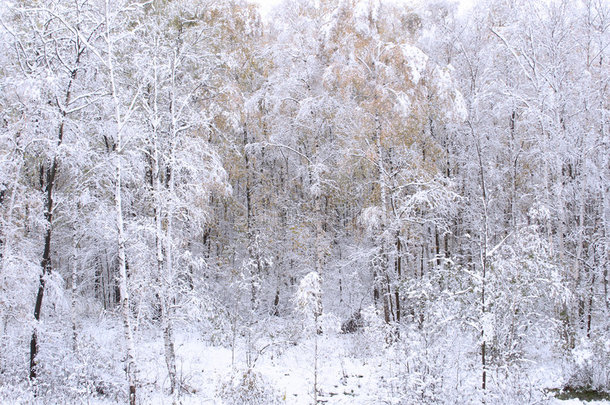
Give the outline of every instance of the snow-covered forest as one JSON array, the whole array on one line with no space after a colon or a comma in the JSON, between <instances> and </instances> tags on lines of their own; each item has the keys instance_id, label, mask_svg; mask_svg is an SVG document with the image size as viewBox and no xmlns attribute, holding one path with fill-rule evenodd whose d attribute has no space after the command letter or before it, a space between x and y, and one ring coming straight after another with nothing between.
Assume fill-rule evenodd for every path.
<instances>
[{"instance_id":1,"label":"snow-covered forest","mask_svg":"<svg viewBox=\"0 0 610 405\"><path fill-rule=\"evenodd\" d=\"M390 0L286 0L264 16L246 0L3 0L0 4L0 403L384 404L535 404L610 398L610 7L608 0L480 0L468 9L448 0L423 1L418 6Z\"/></svg>"}]
</instances>

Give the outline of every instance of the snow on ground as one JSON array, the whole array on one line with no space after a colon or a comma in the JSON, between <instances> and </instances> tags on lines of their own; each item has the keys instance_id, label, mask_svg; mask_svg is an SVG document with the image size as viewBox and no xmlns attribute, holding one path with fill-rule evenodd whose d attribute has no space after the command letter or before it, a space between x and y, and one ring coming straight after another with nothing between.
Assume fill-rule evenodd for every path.
<instances>
[{"instance_id":1,"label":"snow on ground","mask_svg":"<svg viewBox=\"0 0 610 405\"><path fill-rule=\"evenodd\" d=\"M230 341L213 345L207 332L196 328L188 331L177 327L176 342L177 366L179 379L188 392L183 393L180 398L180 404L239 405L243 403L235 392L227 394L227 390L239 385L249 360L256 377L253 383L261 399L249 403L273 404L309 405L313 403L314 366L314 337L290 321L274 321L257 333L245 329L235 338L235 351L231 350ZM383 342L375 341L366 333L345 334L326 332L318 337L318 381L319 403L331 405L354 404L358 405L415 403L404 396L405 378L416 378L417 369L405 372L403 350L420 350L412 343L404 347L387 347ZM164 357L163 339L157 327L139 329L136 334L139 384L138 404L172 404L172 398L167 394L169 385ZM80 335L88 335L95 343L89 343L90 351L81 350L83 356L90 352L98 354L97 364L92 357L90 363L96 368L89 373L116 391L124 388L124 372L122 368L122 330L119 322L104 318L84 325ZM442 357L447 375L443 378L445 403L476 404L481 400L473 396L478 390L479 375L464 378L464 373L475 364L470 361L477 354L464 351L474 343L459 337L451 337L449 349ZM525 386L540 390L557 388L564 384L563 365L554 361L550 351L548 357L541 358L529 368ZM20 395L21 388L0 387L0 403L54 403ZM610 404L606 401L559 400L549 397L545 402L551 405ZM119 393L116 397L83 397L81 403L107 405L124 396ZM486 403L529 403L515 401L510 393L501 393ZM510 390L516 387L511 379L504 385ZM249 389L241 393L251 400ZM452 364L460 364L457 370ZM106 367L104 362L112 364ZM427 403L436 403L428 399Z\"/></svg>"},{"instance_id":2,"label":"snow on ground","mask_svg":"<svg viewBox=\"0 0 610 405\"><path fill-rule=\"evenodd\" d=\"M351 336L320 336L319 341L319 374L318 378L320 402L330 404L369 404L380 403L378 378L385 364L382 359L368 361L350 356L347 346L351 343ZM181 398L184 404L224 404L217 396L219 386L230 379L232 367L231 362L232 354L230 348L209 346L203 339L192 334L179 334L177 338L178 372L185 384L194 392ZM314 348L313 339L308 339L297 344L289 343L267 350L254 366L254 370L262 375L264 379L275 391L281 402L296 405L313 403L314 360ZM139 395L143 403L160 404L171 404L171 398L158 392L157 385L168 387L163 354L162 338L158 337L154 342L139 346L140 365L144 365L139 375L143 385ZM243 347L239 347L235 354L235 373L243 372L246 354Z\"/></svg>"},{"instance_id":3,"label":"snow on ground","mask_svg":"<svg viewBox=\"0 0 610 405\"><path fill-rule=\"evenodd\" d=\"M388 357L388 351L362 353L360 335L327 334L318 337L319 357L318 371L319 401L324 404L362 404L399 403L395 382L391 381L394 364ZM232 368L232 352L230 347L211 346L203 336L191 332L178 334L176 338L178 361L178 373L182 382L191 390L191 394L184 394L181 398L182 404L238 404L234 401L224 401L219 396L219 387L231 381L231 376L244 372L247 352L244 338L236 340L235 362ZM314 343L311 337L306 339L258 344L259 356L253 368L262 377L267 390L273 390L279 403L299 405L313 404L314 358ZM171 398L159 392L159 385L167 391L168 384L165 366L163 359L163 346L161 336L147 336L148 343L140 345L138 354L142 367L139 374L142 385L139 396L143 404L171 404ZM555 363L533 368L531 382L542 387L556 387L561 380L561 371ZM606 404L610 402L598 401L559 400L551 398L548 403L552 405Z\"/></svg>"}]
</instances>

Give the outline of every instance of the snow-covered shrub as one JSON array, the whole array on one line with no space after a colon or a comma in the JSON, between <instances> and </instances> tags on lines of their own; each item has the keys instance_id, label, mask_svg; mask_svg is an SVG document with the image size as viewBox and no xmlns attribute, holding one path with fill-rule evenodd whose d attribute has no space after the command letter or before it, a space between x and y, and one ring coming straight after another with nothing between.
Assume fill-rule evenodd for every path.
<instances>
[{"instance_id":1,"label":"snow-covered shrub","mask_svg":"<svg viewBox=\"0 0 610 405\"><path fill-rule=\"evenodd\" d=\"M364 357L372 357L382 352L387 347L386 336L388 329L388 325L384 322L379 310L372 305L364 308L360 311L360 317L359 322L360 326L355 332L350 334L350 340L352 344L348 346L348 355L355 358Z\"/></svg>"},{"instance_id":2,"label":"snow-covered shrub","mask_svg":"<svg viewBox=\"0 0 610 405\"><path fill-rule=\"evenodd\" d=\"M486 314L480 317L480 327L486 334L488 362L495 365L515 364L527 358L527 352L532 338L549 340L556 324L553 318L554 309L567 299L566 291L563 287L547 241L540 237L538 229L533 225L520 230L513 238L509 238L490 255L486 289Z\"/></svg>"},{"instance_id":3,"label":"snow-covered shrub","mask_svg":"<svg viewBox=\"0 0 610 405\"><path fill-rule=\"evenodd\" d=\"M313 391L314 403L317 403L318 393L319 389L318 382L318 362L319 358L318 335L323 332L320 323L320 319L322 315L322 286L320 274L314 271L304 276L299 285L296 296L296 300L297 310L305 316L311 327L307 328L310 334L313 338L314 347L313 348L313 376L314 374Z\"/></svg>"},{"instance_id":4,"label":"snow-covered shrub","mask_svg":"<svg viewBox=\"0 0 610 405\"><path fill-rule=\"evenodd\" d=\"M327 312L322 315L319 320L321 330L324 335L328 335L337 334L341 331L341 323L339 318L335 315Z\"/></svg>"},{"instance_id":5,"label":"snow-covered shrub","mask_svg":"<svg viewBox=\"0 0 610 405\"><path fill-rule=\"evenodd\" d=\"M483 394L487 403L510 404L528 404L545 403L548 398L543 386L537 381L532 379L530 374L529 363L513 364L510 366L490 366L488 369L488 380L487 391Z\"/></svg>"},{"instance_id":6,"label":"snow-covered shrub","mask_svg":"<svg viewBox=\"0 0 610 405\"><path fill-rule=\"evenodd\" d=\"M101 398L113 401L118 401L126 395L125 391L124 374L120 367L122 363L120 353L116 351L116 346L112 345L107 341L101 342L95 337L84 335L77 337L75 352L73 337L68 333L53 333L47 330L40 342L41 349L38 356L38 375L35 388L36 394L50 403L73 403L85 398ZM114 335L110 333L109 340Z\"/></svg>"},{"instance_id":7,"label":"snow-covered shrub","mask_svg":"<svg viewBox=\"0 0 610 405\"><path fill-rule=\"evenodd\" d=\"M584 337L580 339L575 348L571 351L570 356L571 369L565 385L568 388L578 389L582 388L591 389L599 391L610 392L610 339L607 335L595 333L591 338Z\"/></svg>"},{"instance_id":8,"label":"snow-covered shrub","mask_svg":"<svg viewBox=\"0 0 610 405\"><path fill-rule=\"evenodd\" d=\"M203 292L194 291L185 295L180 303L180 311L177 311L175 320L179 327L185 329L200 333L208 341L217 346L228 346L231 341L232 328L231 321L231 316L235 316L231 309L218 300L213 292L209 292L204 285Z\"/></svg>"},{"instance_id":9,"label":"snow-covered shrub","mask_svg":"<svg viewBox=\"0 0 610 405\"><path fill-rule=\"evenodd\" d=\"M391 330L391 326L384 322L382 315L379 310L373 306L368 306L362 310L362 317L364 321L363 336L364 340L363 345L364 343L363 349L371 354L378 353L386 347L388 342L387 337Z\"/></svg>"},{"instance_id":10,"label":"snow-covered shrub","mask_svg":"<svg viewBox=\"0 0 610 405\"><path fill-rule=\"evenodd\" d=\"M271 383L264 378L262 374L252 369L245 369L247 370L238 371L233 374L226 380L220 383L217 394L223 401L227 405L237 404L250 405L257 405L276 404L281 403L281 397Z\"/></svg>"},{"instance_id":11,"label":"snow-covered shrub","mask_svg":"<svg viewBox=\"0 0 610 405\"><path fill-rule=\"evenodd\" d=\"M446 392L450 384L447 377L449 371L461 366L458 360L453 356L452 347L459 332L455 330L448 332L446 324L431 314L427 314L424 327L420 328L416 325L407 325L400 330L400 340L396 343L396 348L400 354L398 368L398 376L400 396L403 403L410 403L433 404L446 402L447 398L454 395Z\"/></svg>"},{"instance_id":12,"label":"snow-covered shrub","mask_svg":"<svg viewBox=\"0 0 610 405\"><path fill-rule=\"evenodd\" d=\"M11 404L31 404L35 403L35 398L34 393L30 384L29 385L27 381L23 381L17 384L0 384L0 398L2 401L2 403Z\"/></svg>"},{"instance_id":13,"label":"snow-covered shrub","mask_svg":"<svg viewBox=\"0 0 610 405\"><path fill-rule=\"evenodd\" d=\"M297 309L307 318L313 320L317 324L318 317L322 315L321 284L321 280L320 275L316 272L311 272L302 278L297 291L296 300Z\"/></svg>"},{"instance_id":14,"label":"snow-covered shrub","mask_svg":"<svg viewBox=\"0 0 610 405\"><path fill-rule=\"evenodd\" d=\"M352 314L348 319L341 324L341 333L353 333L359 331L363 326L363 321L362 319L361 310L359 309Z\"/></svg>"},{"instance_id":15,"label":"snow-covered shrub","mask_svg":"<svg viewBox=\"0 0 610 405\"><path fill-rule=\"evenodd\" d=\"M117 352L115 348L111 347L102 347L100 343L94 339L88 336L84 336L78 339L78 353L77 360L70 378L73 383L88 395L97 396L118 401L125 397L125 393L124 372L121 366L116 366L122 364L122 353Z\"/></svg>"}]
</instances>

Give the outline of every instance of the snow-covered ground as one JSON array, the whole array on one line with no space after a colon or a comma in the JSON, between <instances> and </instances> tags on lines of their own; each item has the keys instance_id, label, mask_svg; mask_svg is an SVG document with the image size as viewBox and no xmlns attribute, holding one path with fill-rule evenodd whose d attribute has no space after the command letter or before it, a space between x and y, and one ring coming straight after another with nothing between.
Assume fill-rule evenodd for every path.
<instances>
[{"instance_id":1,"label":"snow-covered ground","mask_svg":"<svg viewBox=\"0 0 610 405\"><path fill-rule=\"evenodd\" d=\"M480 404L483 399L479 388L480 376L476 346L465 337L450 335L445 341L437 339L428 347L417 341L417 332L405 330L400 342L390 345L369 329L351 334L342 334L334 329L318 335L318 404L434 404L439 403ZM177 325L176 346L178 375L182 388L177 404L283 404L308 405L313 403L315 352L315 338L299 320L271 318L265 326L240 328L234 339L213 338L213 331L190 325ZM25 404L70 403L102 404L123 403L125 399L125 383L122 330L118 319L103 317L83 324L80 333L79 362L67 355L73 348L66 347L63 355L48 360L53 368L63 370L58 374L49 373L45 378L61 387L73 388L47 389L46 394L34 398L31 387L23 384L0 383L0 404L21 403ZM564 385L564 365L554 360L551 351L540 350L537 361L531 361L519 371L502 369L489 371L485 404L608 404L608 401L557 400L549 391ZM138 404L172 404L174 400L168 393L169 384L164 357L163 337L155 325L137 329Z\"/></svg>"},{"instance_id":2,"label":"snow-covered ground","mask_svg":"<svg viewBox=\"0 0 610 405\"><path fill-rule=\"evenodd\" d=\"M200 331L180 331L176 337L179 378L184 389L178 401L183 404L200 404L279 403L306 405L313 403L314 366L314 337L301 331L297 334L287 332L288 322L270 327L272 333L261 333L256 336L236 336L234 352L229 342L212 345L208 336ZM372 340L366 333L344 334L330 332L318 336L318 402L324 404L402 404L411 403L404 394L408 369L413 363L405 362L399 348L391 348ZM172 404L172 398L167 392L168 384L166 368L164 362L162 338L156 329L139 331L138 357L140 388L138 395L141 404ZM524 379L528 381L530 392L510 399L512 394L489 396L487 403L609 404L605 401L557 400L550 395L540 396L543 389L560 387L562 383L561 365L550 361L532 366ZM444 404L453 397L456 403L480 403L481 398L468 393L477 391L472 386L479 375L468 376L469 362L458 357L467 355L456 344L446 358L448 363L455 363L458 370L450 369L442 381L449 391L442 395ZM97 337L99 345L116 344L120 339L120 328L116 325ZM409 381L409 387L425 387L426 383ZM423 393L426 403L434 403L432 394ZM251 366L251 379L244 379L249 362ZM86 400L90 403L113 403L99 400ZM521 402L530 395L531 401ZM417 375L421 370L411 370Z\"/></svg>"},{"instance_id":3,"label":"snow-covered ground","mask_svg":"<svg viewBox=\"0 0 610 405\"><path fill-rule=\"evenodd\" d=\"M354 337L350 335L319 336L319 362L318 366L319 402L331 404L380 404L388 393L379 384L383 381L387 364L381 356L363 359L355 358ZM246 347L236 348L235 361L232 366L232 350L226 347L210 346L200 337L190 334L181 334L177 339L178 370L185 385L193 393L181 396L182 403L191 404L208 403L212 404L233 403L218 397L223 385L238 383L245 371ZM278 342L266 347L254 365L253 371L270 394L283 403L310 405L313 401L314 366L314 343L312 339L299 342ZM139 376L150 389L140 395L145 403L171 403L171 397L162 394L155 388L160 381L162 386L167 386L165 365L157 359L163 359L163 347L161 338L139 347L140 359L145 365Z\"/></svg>"}]
</instances>

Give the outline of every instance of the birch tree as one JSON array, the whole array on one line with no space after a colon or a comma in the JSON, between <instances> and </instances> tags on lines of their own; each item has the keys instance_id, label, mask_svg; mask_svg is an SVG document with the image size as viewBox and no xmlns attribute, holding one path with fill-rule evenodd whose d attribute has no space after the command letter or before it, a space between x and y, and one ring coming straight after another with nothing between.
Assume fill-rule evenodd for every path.
<instances>
[{"instance_id":1,"label":"birch tree","mask_svg":"<svg viewBox=\"0 0 610 405\"><path fill-rule=\"evenodd\" d=\"M213 11L213 6L204 2L194 5L187 2L176 2L170 5L148 9L146 17L147 31L140 40L145 51L140 57L152 61L152 69L139 72L145 82L142 117L151 133L148 142L148 157L150 161L150 179L153 201L157 291L164 341L165 356L172 395L179 395L174 335L175 312L180 300L180 279L189 279L193 289L195 274L177 269L193 269L197 264L194 258L189 259L181 234L196 235L187 231L207 224L209 196L215 191L225 194L229 192L226 175L219 158L207 139L212 136L210 129L215 115L213 99L216 95L217 75L214 71L221 64L208 41L214 43L217 27L204 15Z\"/></svg>"}]
</instances>

